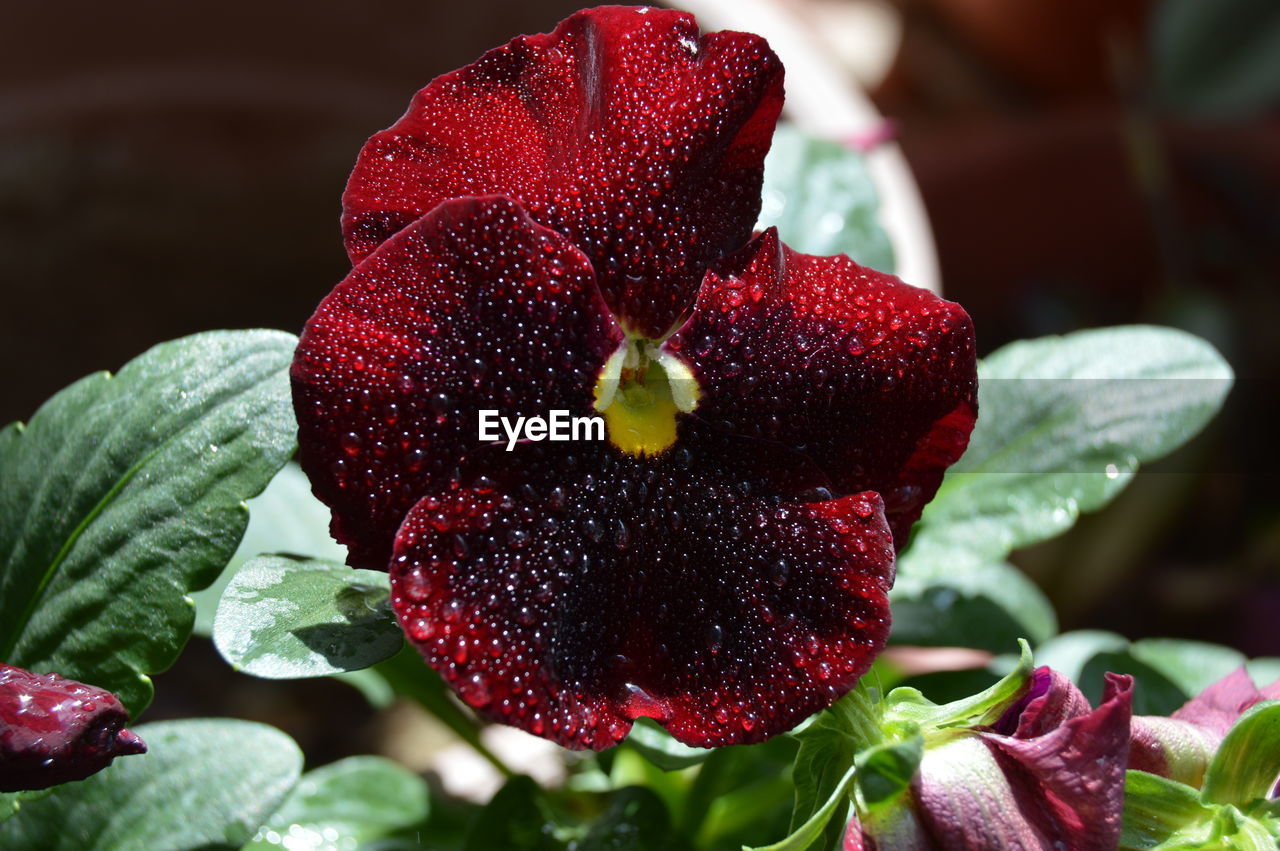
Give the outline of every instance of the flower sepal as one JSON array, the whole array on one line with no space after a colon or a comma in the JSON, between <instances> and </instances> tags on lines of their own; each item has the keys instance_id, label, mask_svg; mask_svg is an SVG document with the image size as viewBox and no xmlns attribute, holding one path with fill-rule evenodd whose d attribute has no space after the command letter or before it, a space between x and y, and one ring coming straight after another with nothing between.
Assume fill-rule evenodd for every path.
<instances>
[{"instance_id":1,"label":"flower sepal","mask_svg":"<svg viewBox=\"0 0 1280 851\"><path fill-rule=\"evenodd\" d=\"M1205 803L1197 790L1189 785L1150 773L1131 769L1126 776L1124 821L1119 847L1125 851L1194 851L1216 849L1223 851L1272 851L1280 840L1280 801L1256 800L1245 805Z\"/></svg>"},{"instance_id":2,"label":"flower sepal","mask_svg":"<svg viewBox=\"0 0 1280 851\"><path fill-rule=\"evenodd\" d=\"M1132 748L1126 780L1121 848L1166 851L1189 849L1274 849L1280 841L1280 782L1280 700L1267 700L1278 691L1278 683L1259 691L1242 668L1210 686L1170 718L1144 717L1134 719Z\"/></svg>"}]
</instances>

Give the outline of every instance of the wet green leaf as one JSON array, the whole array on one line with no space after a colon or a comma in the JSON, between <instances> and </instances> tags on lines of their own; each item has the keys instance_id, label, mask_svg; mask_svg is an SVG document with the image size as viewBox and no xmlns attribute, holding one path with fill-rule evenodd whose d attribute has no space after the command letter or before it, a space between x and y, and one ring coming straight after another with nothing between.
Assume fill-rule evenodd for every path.
<instances>
[{"instance_id":1,"label":"wet green leaf","mask_svg":"<svg viewBox=\"0 0 1280 851\"><path fill-rule=\"evenodd\" d=\"M390 591L387 573L353 569L339 564L277 556L263 556L247 562L226 588L215 618L213 639L221 654L238 669L255 676L277 679L313 677L366 668L391 657L403 647L403 636L389 604Z\"/></svg>"},{"instance_id":2,"label":"wet green leaf","mask_svg":"<svg viewBox=\"0 0 1280 851\"><path fill-rule=\"evenodd\" d=\"M199 719L146 724L133 728L148 744L148 753L116 760L111 766L81 782L66 784L44 799L23 802L21 809L0 828L5 847L41 849L45 851L147 851L151 849L238 848L249 840L299 780L303 756L292 740L279 730L258 723L225 719Z\"/></svg>"},{"instance_id":3,"label":"wet green leaf","mask_svg":"<svg viewBox=\"0 0 1280 851\"><path fill-rule=\"evenodd\" d=\"M32 670L51 671L116 692L134 717L149 703L153 690L149 675L171 665L191 632L194 611L186 593L210 584L234 554L249 517L243 501L259 493L294 451L295 429L286 378L296 338L274 330L203 333L156 346L111 375L102 372L82 379L48 400L26 425L15 423L0 431L0 655L1 660Z\"/></svg>"}]
</instances>

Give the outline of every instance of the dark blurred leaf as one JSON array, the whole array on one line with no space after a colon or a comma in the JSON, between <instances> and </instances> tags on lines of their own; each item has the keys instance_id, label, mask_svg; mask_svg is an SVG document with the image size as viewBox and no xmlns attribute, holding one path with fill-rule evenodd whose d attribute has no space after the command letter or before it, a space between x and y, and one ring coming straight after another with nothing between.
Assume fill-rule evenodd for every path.
<instances>
[{"instance_id":1,"label":"dark blurred leaf","mask_svg":"<svg viewBox=\"0 0 1280 851\"><path fill-rule=\"evenodd\" d=\"M554 826L549 814L540 803L540 789L530 777L518 776L509 780L480 812L466 840L465 851L493 851L497 849L520 849L524 851L564 851L565 844L554 836Z\"/></svg>"},{"instance_id":2,"label":"dark blurred leaf","mask_svg":"<svg viewBox=\"0 0 1280 851\"><path fill-rule=\"evenodd\" d=\"M0 659L34 671L51 671L114 691L135 717L150 701L153 689L147 674L163 670L175 659L190 634L194 611L185 593L211 583L232 556L248 522L244 500L260 492L293 452L295 430L286 377L296 338L274 330L204 333L161 344L128 363L115 377L102 372L85 378L52 397L25 426L14 423L0 434Z\"/></svg>"},{"instance_id":3,"label":"dark blurred leaf","mask_svg":"<svg viewBox=\"0 0 1280 851\"><path fill-rule=\"evenodd\" d=\"M277 812L270 816L246 849L261 849L285 847L314 848L354 848L392 835L397 831L425 821L429 813L429 792L422 778L389 760L371 755L345 759L304 774Z\"/></svg>"},{"instance_id":4,"label":"dark blurred leaf","mask_svg":"<svg viewBox=\"0 0 1280 851\"><path fill-rule=\"evenodd\" d=\"M614 793L604 814L593 822L585 838L568 844L570 851L659 851L672 847L670 818L665 804L654 792L642 787L628 787Z\"/></svg>"},{"instance_id":5,"label":"dark blurred leaf","mask_svg":"<svg viewBox=\"0 0 1280 851\"><path fill-rule=\"evenodd\" d=\"M1155 7L1151 42L1157 92L1163 104L1180 110L1212 116L1252 116L1280 104L1280 3L1271 0L1164 0Z\"/></svg>"},{"instance_id":6,"label":"dark blurred leaf","mask_svg":"<svg viewBox=\"0 0 1280 851\"><path fill-rule=\"evenodd\" d=\"M998 652L1006 651L1022 636L1034 642L1046 640L1057 631L1057 618L1046 596L1023 574L1005 560L989 560L932 539L923 538L911 545L890 595L893 607L892 641L896 644L928 646L963 646Z\"/></svg>"},{"instance_id":7,"label":"dark blurred leaf","mask_svg":"<svg viewBox=\"0 0 1280 851\"><path fill-rule=\"evenodd\" d=\"M891 242L879 222L879 203L874 183L860 154L835 142L809 137L790 125L778 126L765 165L761 213L756 230L777 226L781 239L796 251L821 256L846 254L859 264L890 273L895 269Z\"/></svg>"},{"instance_id":8,"label":"dark blurred leaf","mask_svg":"<svg viewBox=\"0 0 1280 851\"><path fill-rule=\"evenodd\" d=\"M353 569L340 564L270 555L252 559L237 573L225 591L215 619L213 639L222 656L237 669L254 676L277 679L314 677L367 668L396 654L405 641L391 609L388 576L382 572Z\"/></svg>"},{"instance_id":9,"label":"dark blurred leaf","mask_svg":"<svg viewBox=\"0 0 1280 851\"><path fill-rule=\"evenodd\" d=\"M40 849L44 851L115 851L119 849L238 848L253 837L264 820L277 808L297 782L302 766L302 753L287 735L267 725L228 719L199 719L145 724L134 729L148 743L148 753L122 759L84 781L63 785L45 799L23 802L21 809L4 824L2 837L5 847Z\"/></svg>"}]
</instances>

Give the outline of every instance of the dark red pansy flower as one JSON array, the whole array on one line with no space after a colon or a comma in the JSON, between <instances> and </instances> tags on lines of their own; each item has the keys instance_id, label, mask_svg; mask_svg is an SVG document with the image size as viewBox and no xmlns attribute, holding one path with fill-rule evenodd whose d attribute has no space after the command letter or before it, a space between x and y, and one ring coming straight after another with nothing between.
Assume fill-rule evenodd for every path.
<instances>
[{"instance_id":1,"label":"dark red pansy flower","mask_svg":"<svg viewBox=\"0 0 1280 851\"><path fill-rule=\"evenodd\" d=\"M411 642L469 704L488 716L577 748L611 746L642 716L654 717L685 743L707 746L756 741L788 729L848 691L886 642L895 550L964 448L977 412L972 323L960 307L844 258L794 254L771 230L754 237L764 159L782 102L782 67L762 38L737 32L701 35L687 14L646 8L606 7L577 13L549 34L519 38L421 90L400 122L368 141L344 197L346 242L356 268L322 303L305 330L292 371L302 462L355 566L390 570L396 611ZM602 413L607 439L551 441L542 430L481 441L479 412L542 419L559 410L577 418Z\"/></svg>"},{"instance_id":2,"label":"dark red pansy flower","mask_svg":"<svg viewBox=\"0 0 1280 851\"><path fill-rule=\"evenodd\" d=\"M56 674L36 674L13 666L0 664L0 792L42 789L66 782L83 779L110 765L116 756L144 753L147 747L138 736L125 728L129 716L115 695L100 688L64 678Z\"/></svg>"}]
</instances>

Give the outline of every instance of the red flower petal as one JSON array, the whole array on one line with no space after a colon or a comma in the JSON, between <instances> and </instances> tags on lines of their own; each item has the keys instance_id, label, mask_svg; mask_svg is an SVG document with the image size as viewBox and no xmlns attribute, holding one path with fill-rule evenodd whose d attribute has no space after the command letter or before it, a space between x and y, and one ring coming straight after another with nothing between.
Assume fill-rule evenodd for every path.
<instances>
[{"instance_id":1,"label":"red flower petal","mask_svg":"<svg viewBox=\"0 0 1280 851\"><path fill-rule=\"evenodd\" d=\"M752 456L687 423L675 448L654 459L638 459L601 444L527 444L484 460L490 471L470 487L436 493L416 505L401 528L392 565L393 604L410 640L466 701L486 715L574 748L606 748L621 739L638 716L654 717L684 743L703 747L754 742L789 729L851 688L887 640L893 549L877 495L868 493L822 502L783 501L803 483L780 481L798 466L792 458Z\"/></svg>"},{"instance_id":2,"label":"red flower petal","mask_svg":"<svg viewBox=\"0 0 1280 851\"><path fill-rule=\"evenodd\" d=\"M304 331L292 369L294 401L300 428L300 459L318 497L333 509L333 535L351 548L350 565L386 570L395 534L405 514L423 494L443 489L465 454L478 446L477 409L500 407L507 416L567 409L578 415L591 413L596 375L623 335L601 300L588 260L562 236L533 222L514 201L492 197L448 201L382 245L325 298Z\"/></svg>"},{"instance_id":3,"label":"red flower petal","mask_svg":"<svg viewBox=\"0 0 1280 851\"><path fill-rule=\"evenodd\" d=\"M748 241L759 209L763 161L782 102L782 67L759 36L728 32L701 36L689 14L634 7L604 7L576 13L549 34L521 37L423 88L398 123L373 137L361 152L344 197L344 233L352 261L359 261L384 240L446 198L497 193L519 200L537 221L570 237L593 260L607 303L636 331L656 338L668 331L691 301L707 264Z\"/></svg>"},{"instance_id":4,"label":"red flower petal","mask_svg":"<svg viewBox=\"0 0 1280 851\"><path fill-rule=\"evenodd\" d=\"M838 493L880 492L898 547L939 485L945 469L962 455L976 418L976 361L972 323L962 308L884 274L857 265L845 256L822 258L792 252L771 229L706 275L693 317L666 345L691 363L703 394L694 415L730 432L780 441L802 452L830 474Z\"/></svg>"},{"instance_id":5,"label":"red flower petal","mask_svg":"<svg viewBox=\"0 0 1280 851\"><path fill-rule=\"evenodd\" d=\"M147 747L135 733L123 728L129 719L116 695L100 688L64 678L56 674L38 674L0 663L0 792L41 789L66 782L83 779L110 765L117 756L144 753Z\"/></svg>"}]
</instances>

